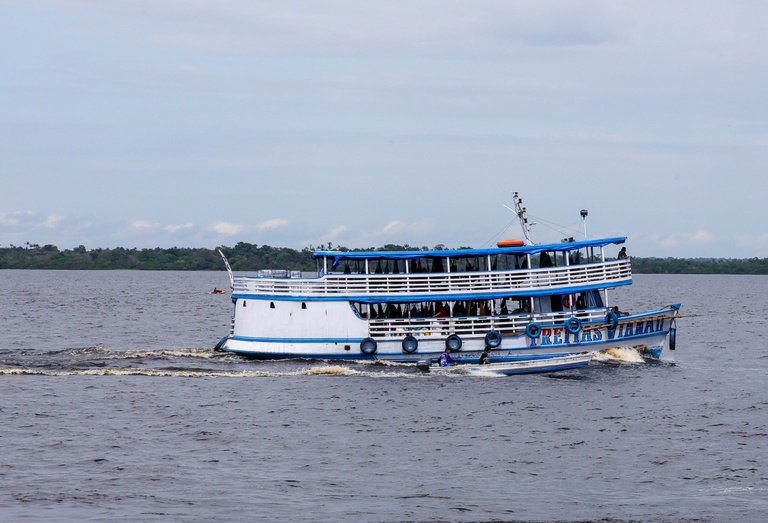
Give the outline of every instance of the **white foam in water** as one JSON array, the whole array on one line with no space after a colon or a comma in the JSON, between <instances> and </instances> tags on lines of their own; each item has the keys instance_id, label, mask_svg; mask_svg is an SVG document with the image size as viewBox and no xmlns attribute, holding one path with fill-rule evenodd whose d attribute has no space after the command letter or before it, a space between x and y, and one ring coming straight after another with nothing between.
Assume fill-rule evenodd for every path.
<instances>
[{"instance_id":1,"label":"white foam in water","mask_svg":"<svg viewBox=\"0 0 768 523\"><path fill-rule=\"evenodd\" d=\"M614 347L595 352L593 359L600 362L619 363L644 363L644 359L636 349L629 347Z\"/></svg>"}]
</instances>

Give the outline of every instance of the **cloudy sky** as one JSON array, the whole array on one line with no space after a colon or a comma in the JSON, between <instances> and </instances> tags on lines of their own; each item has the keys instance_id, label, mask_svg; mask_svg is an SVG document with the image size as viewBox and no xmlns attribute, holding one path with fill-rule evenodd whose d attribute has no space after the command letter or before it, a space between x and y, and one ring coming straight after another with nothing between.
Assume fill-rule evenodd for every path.
<instances>
[{"instance_id":1,"label":"cloudy sky","mask_svg":"<svg viewBox=\"0 0 768 523\"><path fill-rule=\"evenodd\" d=\"M191 0L0 0L0 247L33 243L71 247L211 247L245 242L298 248L321 244L361 247L395 244L487 247L498 239L522 236L511 212L512 190L520 193L531 217L534 242L543 243L573 236L628 236L630 255L668 257L768 258L768 3L762 1L582 1L446 0L330 1ZM590 211L585 224L579 210Z\"/></svg>"}]
</instances>

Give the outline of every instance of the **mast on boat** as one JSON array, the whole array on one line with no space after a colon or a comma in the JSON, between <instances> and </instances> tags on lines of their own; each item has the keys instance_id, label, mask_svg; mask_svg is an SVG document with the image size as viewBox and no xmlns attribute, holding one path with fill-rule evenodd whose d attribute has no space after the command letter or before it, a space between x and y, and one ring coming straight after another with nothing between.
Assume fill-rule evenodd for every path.
<instances>
[{"instance_id":1,"label":"mast on boat","mask_svg":"<svg viewBox=\"0 0 768 523\"><path fill-rule=\"evenodd\" d=\"M588 215L588 210L583 208L580 212L584 228L584 239L587 240L586 219Z\"/></svg>"},{"instance_id":2,"label":"mast on boat","mask_svg":"<svg viewBox=\"0 0 768 523\"><path fill-rule=\"evenodd\" d=\"M526 208L522 206L523 200L519 197L518 192L513 192L513 201L516 209L512 209L505 205L505 207L516 214L520 222L526 245L533 245L530 236L530 230L531 226L526 216Z\"/></svg>"}]
</instances>

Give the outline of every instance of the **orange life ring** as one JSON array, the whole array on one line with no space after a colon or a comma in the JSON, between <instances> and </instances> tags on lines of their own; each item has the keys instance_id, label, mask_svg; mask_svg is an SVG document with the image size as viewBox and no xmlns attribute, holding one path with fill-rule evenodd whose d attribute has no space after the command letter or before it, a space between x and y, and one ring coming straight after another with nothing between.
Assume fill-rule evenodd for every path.
<instances>
[{"instance_id":1,"label":"orange life ring","mask_svg":"<svg viewBox=\"0 0 768 523\"><path fill-rule=\"evenodd\" d=\"M501 240L497 242L497 246L500 248L511 247L520 247L524 245L524 241L519 239L513 239L509 240Z\"/></svg>"},{"instance_id":2,"label":"orange life ring","mask_svg":"<svg viewBox=\"0 0 768 523\"><path fill-rule=\"evenodd\" d=\"M563 305L565 308L570 309L572 305L571 296L569 295L564 295L562 301Z\"/></svg>"}]
</instances>

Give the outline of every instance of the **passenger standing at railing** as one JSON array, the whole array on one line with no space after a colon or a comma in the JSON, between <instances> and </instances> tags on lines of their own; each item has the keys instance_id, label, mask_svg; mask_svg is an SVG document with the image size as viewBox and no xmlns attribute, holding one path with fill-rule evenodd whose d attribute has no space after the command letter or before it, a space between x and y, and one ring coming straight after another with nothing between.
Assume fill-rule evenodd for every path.
<instances>
[{"instance_id":1,"label":"passenger standing at railing","mask_svg":"<svg viewBox=\"0 0 768 523\"><path fill-rule=\"evenodd\" d=\"M626 247L622 247L618 255L618 259L624 259L628 257L626 250Z\"/></svg>"},{"instance_id":2,"label":"passenger standing at railing","mask_svg":"<svg viewBox=\"0 0 768 523\"><path fill-rule=\"evenodd\" d=\"M436 312L433 317L438 318L447 317L448 313L448 311L445 305L441 304L440 304Z\"/></svg>"}]
</instances>

